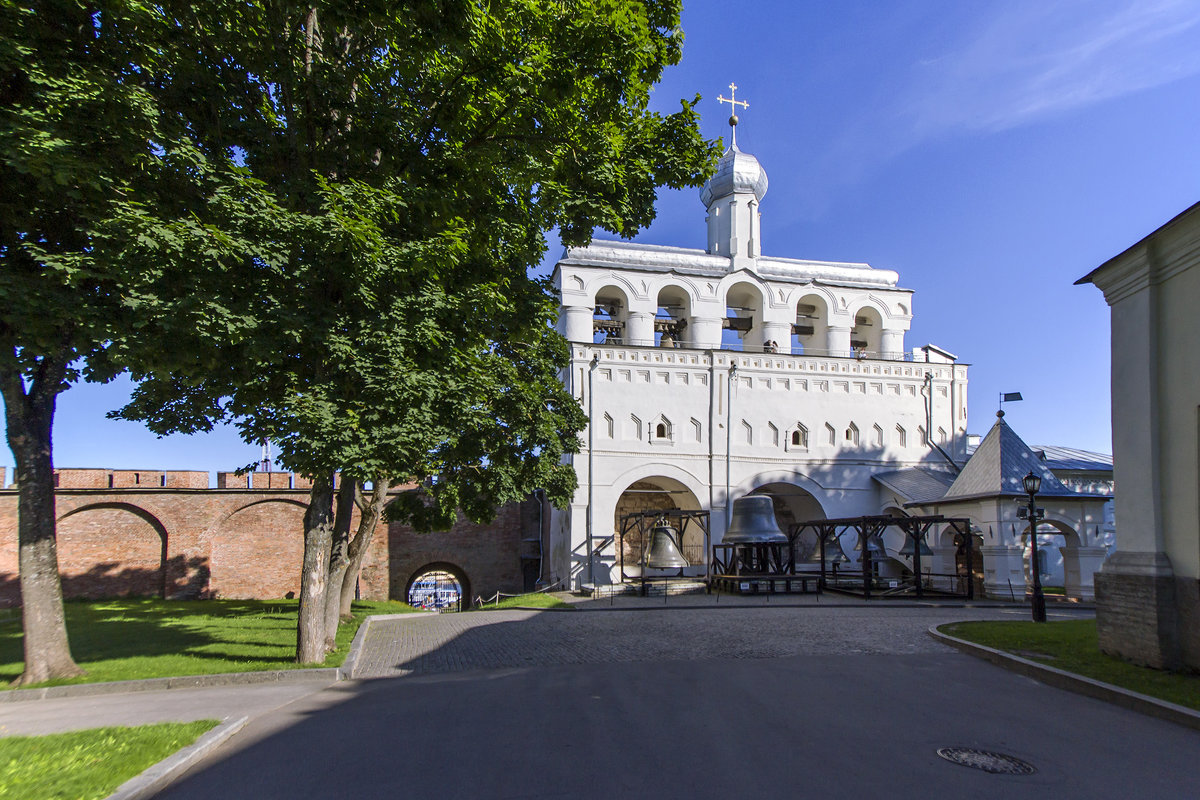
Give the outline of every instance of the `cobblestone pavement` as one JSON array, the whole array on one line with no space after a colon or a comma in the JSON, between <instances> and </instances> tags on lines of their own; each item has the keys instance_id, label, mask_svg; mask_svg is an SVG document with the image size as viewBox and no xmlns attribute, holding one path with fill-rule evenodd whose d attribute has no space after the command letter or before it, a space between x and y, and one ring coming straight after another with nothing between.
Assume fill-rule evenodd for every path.
<instances>
[{"instance_id":1,"label":"cobblestone pavement","mask_svg":"<svg viewBox=\"0 0 1200 800\"><path fill-rule=\"evenodd\" d=\"M796 606L730 605L718 608L682 605L664 608L644 599L640 605L592 611L541 611L519 610L412 616L372 623L354 677L361 678L566 664L704 660L721 658L762 659L801 655L840 655L943 653L949 650L925 634L930 625L969 619L1020 619L1029 612L1018 609L842 605L836 604Z\"/></svg>"}]
</instances>

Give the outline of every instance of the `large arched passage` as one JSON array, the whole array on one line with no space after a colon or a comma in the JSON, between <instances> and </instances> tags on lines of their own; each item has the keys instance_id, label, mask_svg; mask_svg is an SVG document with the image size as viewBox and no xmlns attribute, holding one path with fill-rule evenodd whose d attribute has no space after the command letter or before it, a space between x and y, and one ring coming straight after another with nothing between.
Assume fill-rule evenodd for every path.
<instances>
[{"instance_id":1,"label":"large arched passage","mask_svg":"<svg viewBox=\"0 0 1200 800\"><path fill-rule=\"evenodd\" d=\"M121 596L165 596L165 565L167 550L167 533L161 522L152 514L137 506L125 503L101 503L72 510L59 519L56 525L57 550L64 597L101 598Z\"/></svg>"},{"instance_id":2,"label":"large arched passage","mask_svg":"<svg viewBox=\"0 0 1200 800\"><path fill-rule=\"evenodd\" d=\"M695 495L681 481L663 476L651 476L634 481L621 493L614 511L613 529L619 534L622 530L622 523L629 514L652 511L700 511L701 506ZM681 552L691 566L684 573L703 573L706 562L705 544L703 532L697 525L689 525L682 531ZM619 554L626 565L639 564L643 555L641 541L632 537L629 541L622 541L618 535L617 545L624 548Z\"/></svg>"}]
</instances>

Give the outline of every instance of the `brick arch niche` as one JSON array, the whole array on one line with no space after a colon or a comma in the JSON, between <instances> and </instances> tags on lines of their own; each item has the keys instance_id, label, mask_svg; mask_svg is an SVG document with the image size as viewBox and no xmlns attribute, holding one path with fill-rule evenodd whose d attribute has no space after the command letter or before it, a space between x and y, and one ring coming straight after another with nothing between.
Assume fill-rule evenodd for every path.
<instances>
[{"instance_id":1,"label":"brick arch niche","mask_svg":"<svg viewBox=\"0 0 1200 800\"><path fill-rule=\"evenodd\" d=\"M121 596L166 596L165 565L168 541L166 529L155 516L137 506L121 503L107 503L88 506L70 512L59 519L56 524L57 552L64 596L75 598L103 598Z\"/></svg>"},{"instance_id":2,"label":"brick arch niche","mask_svg":"<svg viewBox=\"0 0 1200 800\"><path fill-rule=\"evenodd\" d=\"M288 500L267 500L250 504L237 510L224 519L211 535L212 582L210 588L213 596L231 599L276 598L299 595L303 556L304 504Z\"/></svg>"}]
</instances>

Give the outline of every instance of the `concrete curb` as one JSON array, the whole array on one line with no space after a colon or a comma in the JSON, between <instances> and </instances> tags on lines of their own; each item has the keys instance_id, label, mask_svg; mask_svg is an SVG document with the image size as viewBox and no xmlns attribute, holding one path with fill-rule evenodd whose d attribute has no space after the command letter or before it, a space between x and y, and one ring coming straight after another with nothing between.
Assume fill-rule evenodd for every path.
<instances>
[{"instance_id":1,"label":"concrete curb","mask_svg":"<svg viewBox=\"0 0 1200 800\"><path fill-rule=\"evenodd\" d=\"M185 771L214 750L239 731L248 723L248 716L221 724L201 736L193 743L147 769L117 788L106 800L144 800L151 797L163 789Z\"/></svg>"},{"instance_id":2,"label":"concrete curb","mask_svg":"<svg viewBox=\"0 0 1200 800\"><path fill-rule=\"evenodd\" d=\"M48 687L37 689L14 689L0 692L0 703L33 701L56 698L90 696L162 690L273 683L335 682L342 679L340 668L317 668L313 669L280 670L170 677Z\"/></svg>"},{"instance_id":3,"label":"concrete curb","mask_svg":"<svg viewBox=\"0 0 1200 800\"><path fill-rule=\"evenodd\" d=\"M995 649L950 636L939 631L934 626L927 629L931 637L963 652L986 660L1001 667L1055 687L1098 699L1141 713L1188 727L1200 730L1200 713L1192 709L1059 669Z\"/></svg>"}]
</instances>

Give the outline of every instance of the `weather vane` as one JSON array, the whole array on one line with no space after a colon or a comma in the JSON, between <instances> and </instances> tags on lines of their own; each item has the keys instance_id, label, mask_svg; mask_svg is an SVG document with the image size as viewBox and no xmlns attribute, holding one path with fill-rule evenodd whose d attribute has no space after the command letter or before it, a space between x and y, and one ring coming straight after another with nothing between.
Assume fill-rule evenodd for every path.
<instances>
[{"instance_id":1,"label":"weather vane","mask_svg":"<svg viewBox=\"0 0 1200 800\"><path fill-rule=\"evenodd\" d=\"M748 102L736 100L736 84L732 82L729 86L731 93L731 98L726 98L721 95L718 96L718 102L723 103L729 103L731 106L731 116L729 120L732 133L732 146L736 147L736 127L738 123L738 118L736 114L737 107L748 108Z\"/></svg>"}]
</instances>

